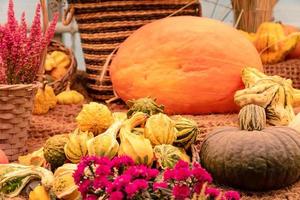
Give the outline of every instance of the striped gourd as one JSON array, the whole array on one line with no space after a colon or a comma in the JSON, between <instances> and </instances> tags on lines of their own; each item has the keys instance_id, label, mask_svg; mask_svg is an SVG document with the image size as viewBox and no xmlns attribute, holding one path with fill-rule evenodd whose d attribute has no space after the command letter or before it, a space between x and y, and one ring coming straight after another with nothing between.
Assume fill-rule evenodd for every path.
<instances>
[{"instance_id":1,"label":"striped gourd","mask_svg":"<svg viewBox=\"0 0 300 200\"><path fill-rule=\"evenodd\" d=\"M185 149L189 149L191 145L192 144L193 144L197 136L197 134L199 130L197 124L194 120L188 119L180 116L175 122L175 127L177 131L177 138L173 144L176 146L181 147L182 147Z\"/></svg>"},{"instance_id":2,"label":"striped gourd","mask_svg":"<svg viewBox=\"0 0 300 200\"><path fill-rule=\"evenodd\" d=\"M256 130L260 131L260 130L264 129L266 122L266 116L265 109L262 107L254 104L251 104L247 105L242 108L241 109L239 113L239 125L241 130L246 130L251 131Z\"/></svg>"},{"instance_id":3,"label":"striped gourd","mask_svg":"<svg viewBox=\"0 0 300 200\"><path fill-rule=\"evenodd\" d=\"M160 145L156 145L153 150L154 150L154 154L158 164L162 169L171 168L173 168L179 160L184 160L182 161L190 162L190 158L189 157L184 150L184 149L176 147L172 145L168 144L164 144Z\"/></svg>"}]
</instances>

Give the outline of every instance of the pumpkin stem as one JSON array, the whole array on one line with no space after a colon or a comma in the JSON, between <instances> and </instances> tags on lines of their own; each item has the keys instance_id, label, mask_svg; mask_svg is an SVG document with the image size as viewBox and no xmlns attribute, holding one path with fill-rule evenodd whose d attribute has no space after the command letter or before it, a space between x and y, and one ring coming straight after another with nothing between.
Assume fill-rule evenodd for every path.
<instances>
[{"instance_id":1,"label":"pumpkin stem","mask_svg":"<svg viewBox=\"0 0 300 200\"><path fill-rule=\"evenodd\" d=\"M266 125L266 113L264 108L260 106L253 104L248 104L241 108L238 118L239 118L239 126L241 130L254 131L260 131L264 129Z\"/></svg>"},{"instance_id":2,"label":"pumpkin stem","mask_svg":"<svg viewBox=\"0 0 300 200\"><path fill-rule=\"evenodd\" d=\"M68 81L67 86L65 91L70 91L71 83L72 82Z\"/></svg>"}]
</instances>

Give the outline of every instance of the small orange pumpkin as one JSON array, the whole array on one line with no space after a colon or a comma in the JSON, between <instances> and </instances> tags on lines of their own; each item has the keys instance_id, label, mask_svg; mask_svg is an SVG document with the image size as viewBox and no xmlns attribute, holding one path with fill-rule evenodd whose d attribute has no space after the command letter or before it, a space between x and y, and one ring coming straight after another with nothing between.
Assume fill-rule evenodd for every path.
<instances>
[{"instance_id":1,"label":"small orange pumpkin","mask_svg":"<svg viewBox=\"0 0 300 200\"><path fill-rule=\"evenodd\" d=\"M181 16L179 17L171 17L156 21L146 25L139 29L129 37L126 40L120 47L116 56L113 60L110 69L110 73L114 88L117 94L125 101L149 96L157 99L158 104L165 104L165 111L170 114L185 114L220 113L228 112L238 110L233 100L234 93L244 87L241 78L241 72L244 67L248 66L252 66L262 70L262 65L260 57L253 44L248 40L238 31L222 22L207 18L187 16Z\"/></svg>"},{"instance_id":2,"label":"small orange pumpkin","mask_svg":"<svg viewBox=\"0 0 300 200\"><path fill-rule=\"evenodd\" d=\"M296 46L287 56L288 59L291 59L300 58L300 42L299 40ZM297 28L291 25L284 24L286 25L282 25L284 29L286 35L288 35L295 32L300 32L300 30Z\"/></svg>"}]
</instances>

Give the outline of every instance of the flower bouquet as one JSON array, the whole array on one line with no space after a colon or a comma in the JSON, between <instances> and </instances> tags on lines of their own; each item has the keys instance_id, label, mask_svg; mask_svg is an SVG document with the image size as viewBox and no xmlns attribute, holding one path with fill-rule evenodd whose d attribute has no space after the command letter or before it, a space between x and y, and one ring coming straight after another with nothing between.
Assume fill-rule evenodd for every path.
<instances>
[{"instance_id":1,"label":"flower bouquet","mask_svg":"<svg viewBox=\"0 0 300 200\"><path fill-rule=\"evenodd\" d=\"M24 153L26 151L26 147L25 143L27 138L27 131L31 114L33 100L37 87L37 79L41 64L43 51L46 48L54 34L56 25L58 18L56 14L48 29L43 32L41 26L41 6L39 3L36 8L35 15L29 34L27 32L27 25L24 12L19 23L16 19L14 11L14 5L12 0L10 0L9 3L7 19L7 23L2 25L0 23L0 140L0 149L3 149L10 160L13 161L17 159L19 155Z\"/></svg>"},{"instance_id":2,"label":"flower bouquet","mask_svg":"<svg viewBox=\"0 0 300 200\"><path fill-rule=\"evenodd\" d=\"M229 191L222 193L219 189L207 186L212 182L212 177L206 170L201 167L199 163L189 164L183 160L178 161L174 168L169 168L162 172L144 165L136 165L130 157L124 156L116 157L111 160L105 157L90 156L82 159L73 175L75 182L77 185L83 199L88 200L106 199L111 200L120 200L125 199L140 200L144 199L181 200L189 199L196 200L239 200L240 198L239 194L234 191Z\"/></svg>"}]
</instances>

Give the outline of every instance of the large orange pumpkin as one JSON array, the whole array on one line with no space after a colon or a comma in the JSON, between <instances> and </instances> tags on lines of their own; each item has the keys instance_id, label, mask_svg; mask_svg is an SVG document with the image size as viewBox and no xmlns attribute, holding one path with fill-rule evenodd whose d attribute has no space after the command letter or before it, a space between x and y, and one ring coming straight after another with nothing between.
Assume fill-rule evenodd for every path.
<instances>
[{"instance_id":1,"label":"large orange pumpkin","mask_svg":"<svg viewBox=\"0 0 300 200\"><path fill-rule=\"evenodd\" d=\"M0 149L0 164L8 164L9 162L7 157L4 152Z\"/></svg>"},{"instance_id":2,"label":"large orange pumpkin","mask_svg":"<svg viewBox=\"0 0 300 200\"><path fill-rule=\"evenodd\" d=\"M254 46L241 34L233 28L221 22L211 19L196 17L187 16L183 17L173 17L162 19L146 25L134 32L120 47L116 56L111 65L111 77L115 91L124 101L149 96L156 98L159 104L164 104L168 114L187 114L220 113L234 111L237 109L234 103L233 98L235 91L242 88L241 73L243 67L250 66L262 69L261 60Z\"/></svg>"},{"instance_id":3,"label":"large orange pumpkin","mask_svg":"<svg viewBox=\"0 0 300 200\"><path fill-rule=\"evenodd\" d=\"M291 59L300 58L300 42L298 42L296 46L287 56L288 59ZM288 35L295 32L300 32L300 30L297 28L291 25L282 25L284 29L286 35Z\"/></svg>"}]
</instances>

